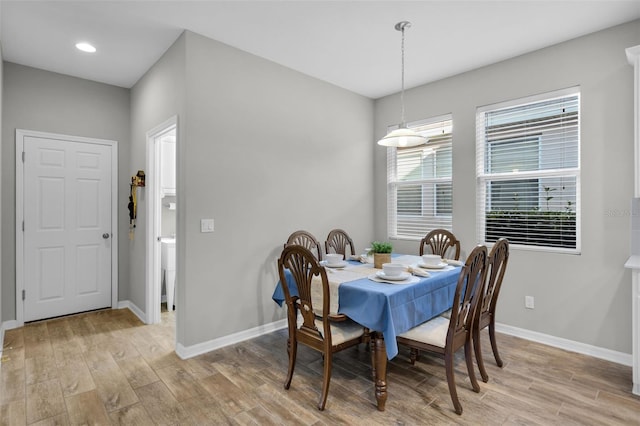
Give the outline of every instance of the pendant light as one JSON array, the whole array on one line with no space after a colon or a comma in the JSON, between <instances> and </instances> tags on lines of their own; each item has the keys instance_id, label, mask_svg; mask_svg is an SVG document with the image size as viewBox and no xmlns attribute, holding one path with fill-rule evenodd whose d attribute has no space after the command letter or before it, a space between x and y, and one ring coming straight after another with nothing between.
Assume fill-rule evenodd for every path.
<instances>
[{"instance_id":1,"label":"pendant light","mask_svg":"<svg viewBox=\"0 0 640 426\"><path fill-rule=\"evenodd\" d=\"M407 21L401 21L395 25L395 29L402 32L401 54L402 58L401 63L402 74L401 81L401 122L398 129L394 130L378 141L379 145L390 147L411 147L425 144L429 141L425 137L406 127L405 117L404 94L404 37L405 29L411 27L411 23Z\"/></svg>"}]
</instances>

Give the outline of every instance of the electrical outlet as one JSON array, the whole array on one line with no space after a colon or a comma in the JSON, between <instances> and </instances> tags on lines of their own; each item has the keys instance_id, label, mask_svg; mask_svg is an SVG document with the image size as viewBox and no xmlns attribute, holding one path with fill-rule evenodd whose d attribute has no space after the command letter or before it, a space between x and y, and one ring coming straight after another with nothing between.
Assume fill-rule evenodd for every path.
<instances>
[{"instance_id":1,"label":"electrical outlet","mask_svg":"<svg viewBox=\"0 0 640 426\"><path fill-rule=\"evenodd\" d=\"M214 220L212 219L201 219L201 233L207 233L214 232Z\"/></svg>"},{"instance_id":2,"label":"electrical outlet","mask_svg":"<svg viewBox=\"0 0 640 426\"><path fill-rule=\"evenodd\" d=\"M530 309L534 309L534 297L532 296L525 296L525 308Z\"/></svg>"}]
</instances>

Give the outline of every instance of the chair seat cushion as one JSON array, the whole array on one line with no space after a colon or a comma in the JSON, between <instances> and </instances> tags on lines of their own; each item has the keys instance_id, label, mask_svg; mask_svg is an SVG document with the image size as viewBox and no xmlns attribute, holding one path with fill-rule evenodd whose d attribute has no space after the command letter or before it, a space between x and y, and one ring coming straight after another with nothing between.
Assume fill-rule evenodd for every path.
<instances>
[{"instance_id":1,"label":"chair seat cushion","mask_svg":"<svg viewBox=\"0 0 640 426\"><path fill-rule=\"evenodd\" d=\"M355 338L362 336L364 333L364 327L350 319L338 322L330 322L332 338L332 345L338 345ZM324 331L322 319L315 319L315 325L324 339ZM298 328L303 324L302 315L298 314L297 323Z\"/></svg>"},{"instance_id":2,"label":"chair seat cushion","mask_svg":"<svg viewBox=\"0 0 640 426\"><path fill-rule=\"evenodd\" d=\"M360 337L364 334L364 327L361 325L351 320L347 320L339 322L332 322L330 323L332 339L332 345L338 345L350 340ZM316 326L324 337L322 320L316 320Z\"/></svg>"},{"instance_id":3,"label":"chair seat cushion","mask_svg":"<svg viewBox=\"0 0 640 426\"><path fill-rule=\"evenodd\" d=\"M404 338L431 345L444 348L446 343L446 339L449 327L449 319L441 316L438 316L407 331L397 336Z\"/></svg>"}]
</instances>

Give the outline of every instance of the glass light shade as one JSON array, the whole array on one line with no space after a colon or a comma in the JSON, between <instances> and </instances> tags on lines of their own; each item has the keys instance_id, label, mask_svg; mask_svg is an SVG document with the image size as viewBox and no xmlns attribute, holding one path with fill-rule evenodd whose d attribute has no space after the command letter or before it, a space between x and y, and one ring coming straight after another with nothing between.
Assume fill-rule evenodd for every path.
<instances>
[{"instance_id":1,"label":"glass light shade","mask_svg":"<svg viewBox=\"0 0 640 426\"><path fill-rule=\"evenodd\" d=\"M378 141L378 145L393 147L411 147L426 144L429 140L412 130L405 127L401 127L395 130L394 130Z\"/></svg>"},{"instance_id":2,"label":"glass light shade","mask_svg":"<svg viewBox=\"0 0 640 426\"><path fill-rule=\"evenodd\" d=\"M90 44L85 42L80 42L75 45L78 50L89 53L94 53L96 52L96 48Z\"/></svg>"}]
</instances>

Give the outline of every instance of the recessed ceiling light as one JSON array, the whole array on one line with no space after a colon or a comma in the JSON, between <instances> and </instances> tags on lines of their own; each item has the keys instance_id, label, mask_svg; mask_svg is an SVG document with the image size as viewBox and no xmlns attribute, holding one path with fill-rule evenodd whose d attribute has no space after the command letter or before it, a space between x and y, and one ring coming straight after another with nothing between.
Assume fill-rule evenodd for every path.
<instances>
[{"instance_id":1,"label":"recessed ceiling light","mask_svg":"<svg viewBox=\"0 0 640 426\"><path fill-rule=\"evenodd\" d=\"M75 45L77 49L78 49L84 52L92 53L96 52L96 48L90 44L85 42L80 42Z\"/></svg>"}]
</instances>

